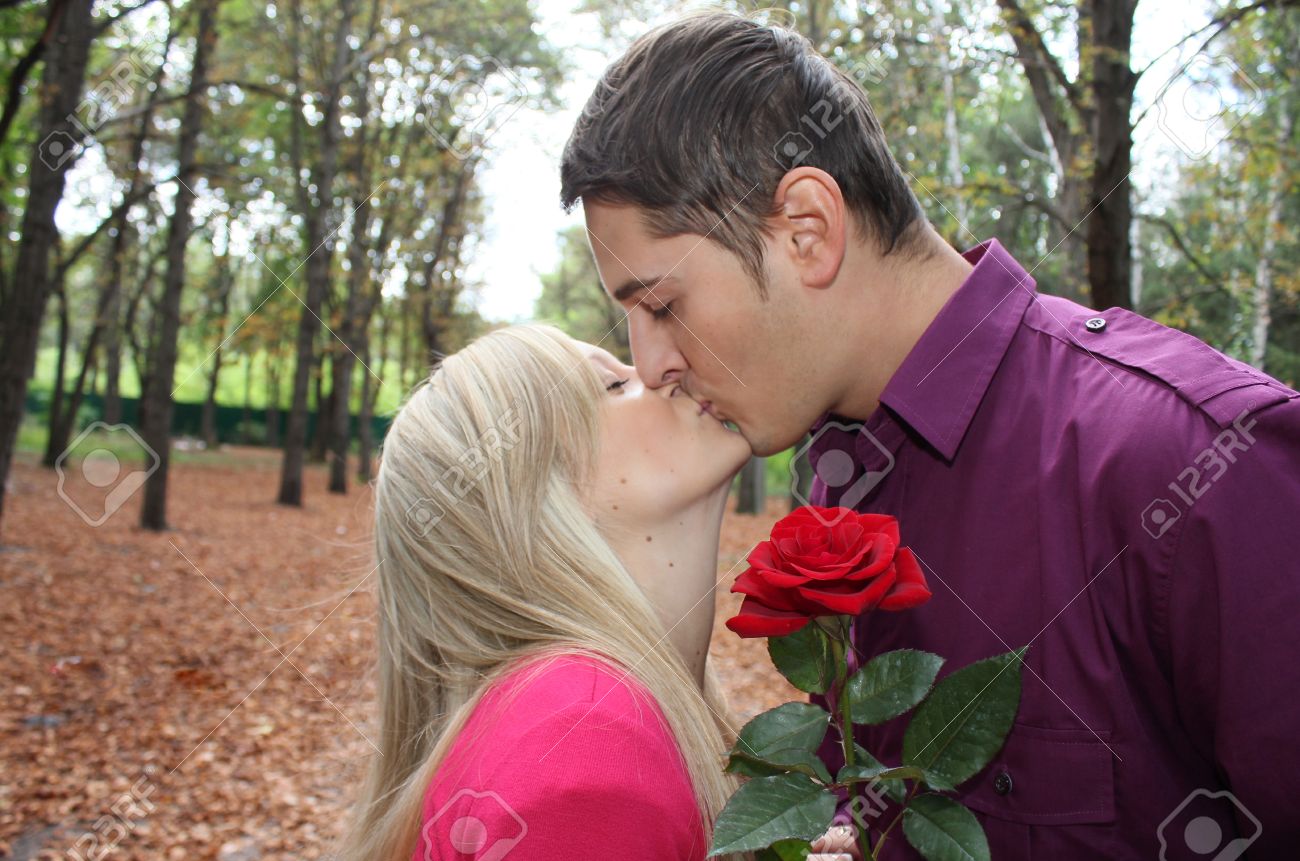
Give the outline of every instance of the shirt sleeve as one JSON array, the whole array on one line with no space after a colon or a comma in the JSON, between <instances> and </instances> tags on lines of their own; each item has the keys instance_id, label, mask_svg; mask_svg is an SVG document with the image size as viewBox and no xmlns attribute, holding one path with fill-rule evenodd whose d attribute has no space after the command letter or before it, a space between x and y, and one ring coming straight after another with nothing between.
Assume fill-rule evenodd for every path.
<instances>
[{"instance_id":1,"label":"shirt sleeve","mask_svg":"<svg viewBox=\"0 0 1300 861\"><path fill-rule=\"evenodd\" d=\"M693 790L675 741L647 704L641 702L639 715L634 704L612 695L613 704L577 702L544 719L517 740L510 751L499 751L500 763L476 782L478 786L454 791L449 802L424 825L435 830L431 844L448 850L436 858L491 860L508 856L513 861L571 861L575 858L664 859L699 861L708 852Z\"/></svg>"},{"instance_id":2,"label":"shirt sleeve","mask_svg":"<svg viewBox=\"0 0 1300 861\"><path fill-rule=\"evenodd\" d=\"M1300 522L1300 401L1246 418L1218 435L1210 447L1216 454L1198 455L1199 482L1188 490L1194 501L1183 513L1167 574L1167 641L1178 717L1207 758L1211 758L1235 800L1235 815L1242 838L1259 833L1250 856L1279 857L1291 854L1300 839L1300 817L1295 816L1300 792L1300 745L1294 736L1300 722L1300 555L1296 551L1296 530Z\"/></svg>"}]
</instances>

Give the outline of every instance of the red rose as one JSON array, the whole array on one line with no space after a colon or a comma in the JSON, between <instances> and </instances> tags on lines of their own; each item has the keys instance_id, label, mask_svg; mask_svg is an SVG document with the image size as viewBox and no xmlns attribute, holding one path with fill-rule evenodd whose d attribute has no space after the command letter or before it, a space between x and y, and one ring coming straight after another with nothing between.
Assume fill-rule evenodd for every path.
<instances>
[{"instance_id":1,"label":"red rose","mask_svg":"<svg viewBox=\"0 0 1300 861\"><path fill-rule=\"evenodd\" d=\"M769 540L759 544L748 556L749 568L736 579L731 591L745 595L739 614L726 622L727 627L742 637L765 637L786 635L804 627L812 618L833 615L857 615L876 608L894 611L916 607L932 597L911 550L900 546L898 522L893 516L802 506L775 524Z\"/></svg>"}]
</instances>

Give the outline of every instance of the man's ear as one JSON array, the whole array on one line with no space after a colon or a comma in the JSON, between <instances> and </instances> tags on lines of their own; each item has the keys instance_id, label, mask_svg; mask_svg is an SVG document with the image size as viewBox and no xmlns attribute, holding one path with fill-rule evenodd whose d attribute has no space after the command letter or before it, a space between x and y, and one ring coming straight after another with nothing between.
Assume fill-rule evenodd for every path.
<instances>
[{"instance_id":1,"label":"man's ear","mask_svg":"<svg viewBox=\"0 0 1300 861\"><path fill-rule=\"evenodd\" d=\"M829 286L837 275L846 253L847 214L842 193L835 179L819 168L802 166L787 172L777 187L774 199L776 214L773 234L807 286L820 288Z\"/></svg>"}]
</instances>

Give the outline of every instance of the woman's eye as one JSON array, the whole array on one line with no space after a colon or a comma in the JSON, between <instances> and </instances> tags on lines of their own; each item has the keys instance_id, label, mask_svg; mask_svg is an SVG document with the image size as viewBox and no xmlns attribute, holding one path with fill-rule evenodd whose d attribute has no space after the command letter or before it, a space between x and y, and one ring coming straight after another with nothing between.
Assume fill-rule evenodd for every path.
<instances>
[{"instance_id":1,"label":"woman's eye","mask_svg":"<svg viewBox=\"0 0 1300 861\"><path fill-rule=\"evenodd\" d=\"M650 309L650 313L655 320L662 320L669 316L673 302L669 302L658 308Z\"/></svg>"},{"instance_id":2,"label":"woman's eye","mask_svg":"<svg viewBox=\"0 0 1300 861\"><path fill-rule=\"evenodd\" d=\"M612 383L607 386L607 391L615 391L620 389L630 381L630 379L624 379L622 380L618 380Z\"/></svg>"}]
</instances>

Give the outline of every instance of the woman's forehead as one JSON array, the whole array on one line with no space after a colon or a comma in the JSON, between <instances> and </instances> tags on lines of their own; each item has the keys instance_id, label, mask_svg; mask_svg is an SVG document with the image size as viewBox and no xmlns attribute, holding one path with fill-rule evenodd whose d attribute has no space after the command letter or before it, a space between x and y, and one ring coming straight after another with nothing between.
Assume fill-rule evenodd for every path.
<instances>
[{"instance_id":1,"label":"woman's forehead","mask_svg":"<svg viewBox=\"0 0 1300 861\"><path fill-rule=\"evenodd\" d=\"M581 341L576 341L577 345L585 357L600 364L613 368L617 368L621 367L623 363L619 360L613 354L601 347Z\"/></svg>"}]
</instances>

